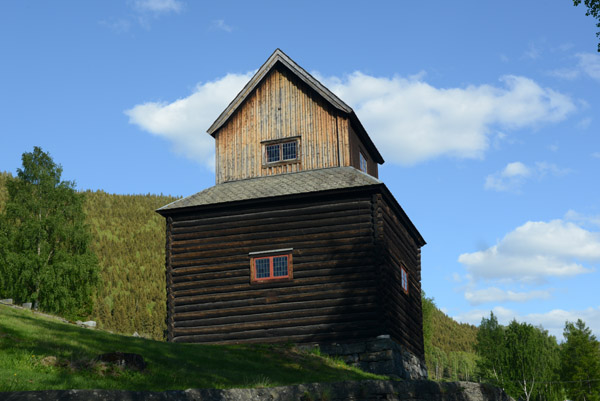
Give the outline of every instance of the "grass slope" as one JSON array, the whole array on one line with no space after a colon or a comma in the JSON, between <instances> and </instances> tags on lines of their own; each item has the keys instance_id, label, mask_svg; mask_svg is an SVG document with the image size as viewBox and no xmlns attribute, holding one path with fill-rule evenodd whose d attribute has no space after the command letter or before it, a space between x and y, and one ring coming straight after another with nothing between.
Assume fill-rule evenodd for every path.
<instances>
[{"instance_id":1,"label":"grass slope","mask_svg":"<svg viewBox=\"0 0 600 401\"><path fill-rule=\"evenodd\" d=\"M99 330L86 329L41 316L31 311L0 305L0 392L60 389L119 389L159 391L173 389L200 388L229 388L289 385L303 383L384 378L352 368L336 360L298 351L290 346L244 345L203 345L168 343L107 333ZM97 355L115 351L141 354L149 367L143 372L137 372L93 362ZM57 362L48 364L49 357L55 357Z\"/></svg>"}]
</instances>

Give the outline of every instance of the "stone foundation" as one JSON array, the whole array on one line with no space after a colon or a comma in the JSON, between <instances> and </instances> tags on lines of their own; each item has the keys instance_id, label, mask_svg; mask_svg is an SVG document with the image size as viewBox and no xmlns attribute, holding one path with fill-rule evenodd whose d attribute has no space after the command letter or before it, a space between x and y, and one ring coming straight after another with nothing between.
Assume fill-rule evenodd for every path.
<instances>
[{"instance_id":1,"label":"stone foundation","mask_svg":"<svg viewBox=\"0 0 600 401\"><path fill-rule=\"evenodd\" d=\"M425 362L391 339L389 335L382 335L370 340L352 343L304 345L302 348L318 348L320 352L327 355L339 357L345 361L348 365L355 366L363 370L377 374L384 375L410 380L418 380L427 379L428 375Z\"/></svg>"}]
</instances>

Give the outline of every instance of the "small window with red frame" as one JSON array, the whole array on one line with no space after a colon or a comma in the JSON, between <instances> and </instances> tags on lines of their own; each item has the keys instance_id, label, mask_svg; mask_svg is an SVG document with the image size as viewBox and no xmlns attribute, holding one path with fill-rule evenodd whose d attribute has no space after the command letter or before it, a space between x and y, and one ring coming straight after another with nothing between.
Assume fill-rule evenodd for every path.
<instances>
[{"instance_id":1,"label":"small window with red frame","mask_svg":"<svg viewBox=\"0 0 600 401\"><path fill-rule=\"evenodd\" d=\"M251 281L252 283L276 280L290 280L293 278L292 259L292 249L283 249L281 250L277 250L257 252L250 253Z\"/></svg>"},{"instance_id":2,"label":"small window with red frame","mask_svg":"<svg viewBox=\"0 0 600 401\"><path fill-rule=\"evenodd\" d=\"M402 265L401 267L401 286L403 291L407 294L408 294L408 275L404 267Z\"/></svg>"}]
</instances>

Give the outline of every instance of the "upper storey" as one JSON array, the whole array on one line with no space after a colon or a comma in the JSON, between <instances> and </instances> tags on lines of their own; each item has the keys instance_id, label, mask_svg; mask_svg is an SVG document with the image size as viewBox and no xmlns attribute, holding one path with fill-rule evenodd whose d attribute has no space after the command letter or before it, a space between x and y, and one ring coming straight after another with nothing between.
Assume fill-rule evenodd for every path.
<instances>
[{"instance_id":1,"label":"upper storey","mask_svg":"<svg viewBox=\"0 0 600 401\"><path fill-rule=\"evenodd\" d=\"M207 131L216 139L216 184L255 177L324 168L352 166L378 178L378 165L384 161L352 109L281 51L277 49Z\"/></svg>"}]
</instances>

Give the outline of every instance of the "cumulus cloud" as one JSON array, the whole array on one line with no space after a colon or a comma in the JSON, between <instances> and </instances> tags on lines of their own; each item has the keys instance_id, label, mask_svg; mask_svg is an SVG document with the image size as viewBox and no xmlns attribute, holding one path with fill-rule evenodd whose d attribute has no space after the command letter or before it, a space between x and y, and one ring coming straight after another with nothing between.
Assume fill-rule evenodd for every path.
<instances>
[{"instance_id":1,"label":"cumulus cloud","mask_svg":"<svg viewBox=\"0 0 600 401\"><path fill-rule=\"evenodd\" d=\"M502 191L514 191L518 192L527 179L534 178L540 179L549 174L556 176L563 176L569 173L569 169L560 168L554 164L543 162L536 162L531 168L520 162L513 162L507 164L505 168L498 172L488 175L485 181L484 188L489 190Z\"/></svg>"},{"instance_id":2,"label":"cumulus cloud","mask_svg":"<svg viewBox=\"0 0 600 401\"><path fill-rule=\"evenodd\" d=\"M198 84L193 93L187 97L171 102L148 102L137 105L124 112L129 118L129 122L138 126L142 129L155 135L169 140L172 144L175 151L191 159L214 169L214 140L205 132L208 128L243 87L252 76L254 72L249 72L245 74L229 74L222 78L214 81Z\"/></svg>"},{"instance_id":3,"label":"cumulus cloud","mask_svg":"<svg viewBox=\"0 0 600 401\"><path fill-rule=\"evenodd\" d=\"M482 158L489 146L489 139L494 133L495 128L514 129L562 120L576 107L569 97L547 88L543 88L529 78L514 76L506 76L501 79L502 86L483 85L444 89L434 87L423 81L422 75L408 78L395 77L391 78L369 76L358 71L343 78L321 78L323 83L354 109L388 162L411 165L441 156L450 156L460 158ZM138 105L127 111L131 122L150 132L172 140L176 148L195 160L207 159L211 153L207 148L212 148L207 139L198 139L197 133L204 132L250 78L250 74L229 74L217 80L198 85L193 93L187 97L173 102L150 102Z\"/></svg>"},{"instance_id":4,"label":"cumulus cloud","mask_svg":"<svg viewBox=\"0 0 600 401\"><path fill-rule=\"evenodd\" d=\"M547 299L551 297L551 292L547 290L536 290L525 292L517 292L509 290L505 290L495 287L491 287L489 288L465 292L465 298L470 304L475 305L486 303L499 302L499 303L506 302L520 302L520 303L538 299Z\"/></svg>"},{"instance_id":5,"label":"cumulus cloud","mask_svg":"<svg viewBox=\"0 0 600 401\"><path fill-rule=\"evenodd\" d=\"M491 310L497 318L500 324L507 325L514 319L520 322L526 322L535 326L541 326L560 341L563 339L563 331L566 321L574 322L578 319L583 320L594 333L600 333L600 307L592 307L582 310L572 310L568 311L560 309L551 310L545 313L534 313L522 315L513 310L501 307L496 307ZM453 317L457 321L476 325L480 324L483 317L489 318L490 310L473 310Z\"/></svg>"},{"instance_id":6,"label":"cumulus cloud","mask_svg":"<svg viewBox=\"0 0 600 401\"><path fill-rule=\"evenodd\" d=\"M384 157L388 161L404 165L411 165L441 156L450 156L460 158L482 158L489 146L490 138L496 128L515 129L534 126L541 123L560 121L575 109L575 105L569 97L551 89L542 87L532 80L524 77L510 75L501 78L501 86L483 85L460 88L437 88L425 82L422 75L407 78L397 77L390 78L369 76L359 71L342 78L321 78L323 83L353 108L382 152Z\"/></svg>"},{"instance_id":7,"label":"cumulus cloud","mask_svg":"<svg viewBox=\"0 0 600 401\"><path fill-rule=\"evenodd\" d=\"M507 282L513 281L530 282L543 282L546 277L561 277L577 275L593 271L592 268L584 266L584 262L592 264L600 262L600 233L589 231L571 222L566 222L562 220L554 220L549 222L528 222L509 233L495 245L484 250L460 255L458 261L463 264L476 280L489 280L500 279Z\"/></svg>"}]
</instances>

